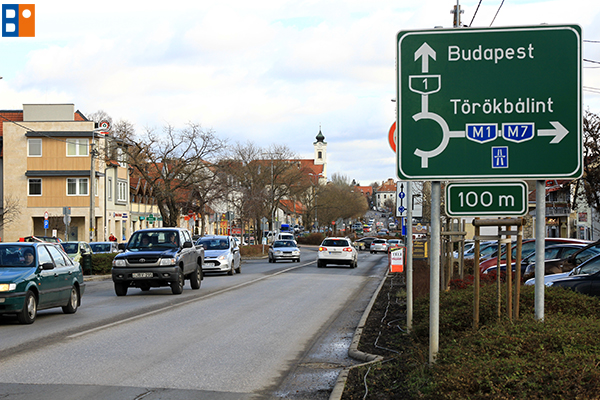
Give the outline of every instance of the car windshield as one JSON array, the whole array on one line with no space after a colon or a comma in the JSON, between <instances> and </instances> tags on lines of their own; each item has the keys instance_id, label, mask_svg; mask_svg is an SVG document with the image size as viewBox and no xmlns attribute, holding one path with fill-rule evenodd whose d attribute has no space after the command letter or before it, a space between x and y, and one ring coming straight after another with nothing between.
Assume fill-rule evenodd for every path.
<instances>
[{"instance_id":1,"label":"car windshield","mask_svg":"<svg viewBox=\"0 0 600 400\"><path fill-rule=\"evenodd\" d=\"M135 232L132 236L126 249L134 251L144 251L178 247L178 241L176 232L172 231L154 231L146 232L143 231L139 232Z\"/></svg>"},{"instance_id":2,"label":"car windshield","mask_svg":"<svg viewBox=\"0 0 600 400\"><path fill-rule=\"evenodd\" d=\"M35 265L35 248L31 246L5 245L0 245L0 268L5 267L29 267Z\"/></svg>"},{"instance_id":3,"label":"car windshield","mask_svg":"<svg viewBox=\"0 0 600 400\"><path fill-rule=\"evenodd\" d=\"M229 248L229 244L227 239L225 238L202 238L196 243L203 246L205 250L225 250Z\"/></svg>"},{"instance_id":4,"label":"car windshield","mask_svg":"<svg viewBox=\"0 0 600 400\"><path fill-rule=\"evenodd\" d=\"M323 241L322 246L340 247L344 247L349 246L348 241L344 239L327 239Z\"/></svg>"},{"instance_id":5,"label":"car windshield","mask_svg":"<svg viewBox=\"0 0 600 400\"><path fill-rule=\"evenodd\" d=\"M76 254L77 254L78 250L78 243L70 243L66 242L68 243L62 243L63 248L67 254L71 255Z\"/></svg>"},{"instance_id":6,"label":"car windshield","mask_svg":"<svg viewBox=\"0 0 600 400\"><path fill-rule=\"evenodd\" d=\"M110 252L111 250L111 244L107 243L91 243L90 245L92 249L95 253L98 252Z\"/></svg>"},{"instance_id":7,"label":"car windshield","mask_svg":"<svg viewBox=\"0 0 600 400\"><path fill-rule=\"evenodd\" d=\"M295 245L293 241L287 240L282 240L278 241L275 241L273 245L273 247L295 247Z\"/></svg>"},{"instance_id":8,"label":"car windshield","mask_svg":"<svg viewBox=\"0 0 600 400\"><path fill-rule=\"evenodd\" d=\"M600 271L600 256L597 256L597 257L591 260L577 269L575 273L575 270L573 274L574 275L593 274L599 271Z\"/></svg>"}]
</instances>

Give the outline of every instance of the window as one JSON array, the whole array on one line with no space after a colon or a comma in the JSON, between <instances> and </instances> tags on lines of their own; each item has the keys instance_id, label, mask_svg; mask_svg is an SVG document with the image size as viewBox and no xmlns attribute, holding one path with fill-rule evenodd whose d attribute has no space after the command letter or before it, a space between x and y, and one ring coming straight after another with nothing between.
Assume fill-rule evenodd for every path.
<instances>
[{"instance_id":1,"label":"window","mask_svg":"<svg viewBox=\"0 0 600 400\"><path fill-rule=\"evenodd\" d=\"M32 179L28 179L28 195L31 196L41 196L42 194L42 179L38 178L30 178Z\"/></svg>"},{"instance_id":2,"label":"window","mask_svg":"<svg viewBox=\"0 0 600 400\"><path fill-rule=\"evenodd\" d=\"M113 190L112 183L113 185L112 178L110 177L108 178L107 179L107 199L112 201L112 194Z\"/></svg>"},{"instance_id":3,"label":"window","mask_svg":"<svg viewBox=\"0 0 600 400\"><path fill-rule=\"evenodd\" d=\"M81 196L88 196L88 178L67 178L67 195L74 196L78 195Z\"/></svg>"},{"instance_id":4,"label":"window","mask_svg":"<svg viewBox=\"0 0 600 400\"><path fill-rule=\"evenodd\" d=\"M42 139L28 139L28 157L41 157L42 155Z\"/></svg>"},{"instance_id":5,"label":"window","mask_svg":"<svg viewBox=\"0 0 600 400\"><path fill-rule=\"evenodd\" d=\"M67 139L67 156L88 156L89 139Z\"/></svg>"},{"instance_id":6,"label":"window","mask_svg":"<svg viewBox=\"0 0 600 400\"><path fill-rule=\"evenodd\" d=\"M126 202L127 200L127 182L125 181L118 181L117 186L117 201L122 202Z\"/></svg>"},{"instance_id":7,"label":"window","mask_svg":"<svg viewBox=\"0 0 600 400\"><path fill-rule=\"evenodd\" d=\"M322 152L320 151L318 151L318 159L322 159Z\"/></svg>"}]
</instances>

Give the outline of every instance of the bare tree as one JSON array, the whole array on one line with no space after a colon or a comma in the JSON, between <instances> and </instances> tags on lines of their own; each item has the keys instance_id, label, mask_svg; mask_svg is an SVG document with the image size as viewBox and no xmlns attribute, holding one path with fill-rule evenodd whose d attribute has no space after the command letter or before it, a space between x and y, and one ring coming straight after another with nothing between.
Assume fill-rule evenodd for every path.
<instances>
[{"instance_id":1,"label":"bare tree","mask_svg":"<svg viewBox=\"0 0 600 400\"><path fill-rule=\"evenodd\" d=\"M600 117L586 109L584 113L583 124L583 153L584 167L583 176L575 181L575 186L573 204L573 209L578 210L578 208L582 209L585 203L600 215Z\"/></svg>"},{"instance_id":2,"label":"bare tree","mask_svg":"<svg viewBox=\"0 0 600 400\"><path fill-rule=\"evenodd\" d=\"M10 224L15 221L20 216L22 207L21 206L18 198L14 196L9 194L5 194L3 200L3 204L0 210L0 229Z\"/></svg>"},{"instance_id":3,"label":"bare tree","mask_svg":"<svg viewBox=\"0 0 600 400\"><path fill-rule=\"evenodd\" d=\"M172 126L168 125L164 127L162 132L158 133L151 129L147 129L143 135L137 135L132 129L131 124L124 122L120 125L116 124L114 131L115 138L123 143L122 150L127 155L127 162L151 187L165 226L177 226L182 212L182 208L189 204L191 193L206 188L206 182L212 179L213 168L225 146L226 142L218 138L212 130L203 130L199 124L189 123L187 127L182 129L176 129Z\"/></svg>"},{"instance_id":4,"label":"bare tree","mask_svg":"<svg viewBox=\"0 0 600 400\"><path fill-rule=\"evenodd\" d=\"M318 218L321 225L326 225L339 219L344 219L356 218L364 215L368 208L367 200L360 191L354 189L347 178L343 175L333 174L331 182L321 189L321 193L318 198Z\"/></svg>"},{"instance_id":5,"label":"bare tree","mask_svg":"<svg viewBox=\"0 0 600 400\"><path fill-rule=\"evenodd\" d=\"M266 149L262 148L251 142L234 145L228 159L221 163L225 172L234 180L230 184L237 186L233 194L236 211L243 220L248 221L252 219L256 222L262 217L271 218L283 200L292 200L300 198L310 184L305 180L309 173L304 170L294 153L286 145L273 145Z\"/></svg>"}]
</instances>

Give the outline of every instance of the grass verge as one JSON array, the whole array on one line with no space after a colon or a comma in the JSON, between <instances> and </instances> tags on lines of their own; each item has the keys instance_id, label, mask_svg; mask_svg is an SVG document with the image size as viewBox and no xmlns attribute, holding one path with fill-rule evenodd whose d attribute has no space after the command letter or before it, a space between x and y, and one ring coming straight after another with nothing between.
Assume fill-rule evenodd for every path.
<instances>
[{"instance_id":1,"label":"grass verge","mask_svg":"<svg viewBox=\"0 0 600 400\"><path fill-rule=\"evenodd\" d=\"M600 300L558 288L548 288L545 293L544 322L534 319L534 287L521 287L520 319L516 321L497 317L497 293L495 284L484 284L481 290L480 327L473 330L473 287L469 284L455 284L452 290L440 294L440 330L439 351L435 364L429 366L429 295L414 298L413 331L409 334L403 331L406 325L404 280L402 275L394 274L387 279L374 305L361 338L360 350L386 357L383 362L351 369L342 399L600 399L600 345L597 338L600 331Z\"/></svg>"}]
</instances>

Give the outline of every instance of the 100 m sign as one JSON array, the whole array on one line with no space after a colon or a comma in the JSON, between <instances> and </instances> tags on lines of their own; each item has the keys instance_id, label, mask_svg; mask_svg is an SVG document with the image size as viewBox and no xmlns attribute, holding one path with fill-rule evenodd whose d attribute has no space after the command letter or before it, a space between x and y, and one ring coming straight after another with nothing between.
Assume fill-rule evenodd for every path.
<instances>
[{"instance_id":1,"label":"100 m sign","mask_svg":"<svg viewBox=\"0 0 600 400\"><path fill-rule=\"evenodd\" d=\"M461 183L451 183L446 186L446 211L449 216L454 216L458 217L471 216L475 217L480 216L492 217L511 216L524 216L527 212L527 183L520 181L512 182L483 182Z\"/></svg>"}]
</instances>

